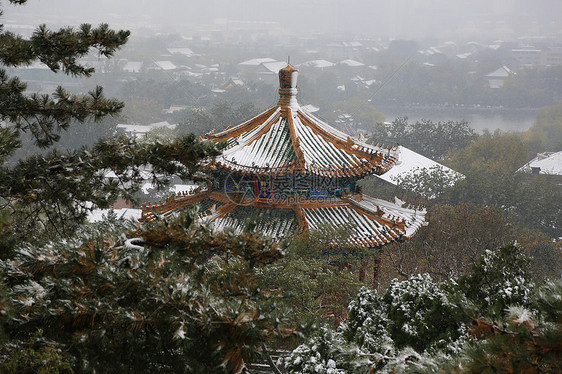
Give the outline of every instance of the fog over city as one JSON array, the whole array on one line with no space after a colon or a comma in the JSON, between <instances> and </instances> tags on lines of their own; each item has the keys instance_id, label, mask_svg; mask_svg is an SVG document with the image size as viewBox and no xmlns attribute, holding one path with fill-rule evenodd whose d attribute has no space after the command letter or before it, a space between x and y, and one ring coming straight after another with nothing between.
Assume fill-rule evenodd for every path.
<instances>
[{"instance_id":1,"label":"fog over city","mask_svg":"<svg viewBox=\"0 0 562 374\"><path fill-rule=\"evenodd\" d=\"M23 23L33 25L41 22L73 25L85 22L95 23L108 22L114 27L123 27L134 31L146 28L156 29L162 32L184 32L203 29L210 31L225 31L241 29L266 29L273 35L280 34L303 35L323 34L350 37L422 38L432 37L456 39L486 38L511 40L523 36L538 36L561 37L562 25L559 21L559 16L562 12L562 2L555 0L496 0L492 1L480 0L404 0L392 1L370 0L288 0L284 1L262 0L116 0L30 0L24 7L6 6L3 20L6 25Z\"/></svg>"}]
</instances>

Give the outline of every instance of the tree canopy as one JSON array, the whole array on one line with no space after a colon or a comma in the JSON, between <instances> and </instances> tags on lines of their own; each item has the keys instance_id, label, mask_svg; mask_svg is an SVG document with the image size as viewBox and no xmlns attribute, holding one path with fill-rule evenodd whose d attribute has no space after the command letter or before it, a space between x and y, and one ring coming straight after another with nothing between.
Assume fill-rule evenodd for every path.
<instances>
[{"instance_id":1,"label":"tree canopy","mask_svg":"<svg viewBox=\"0 0 562 374\"><path fill-rule=\"evenodd\" d=\"M192 172L198 161L212 154L214 147L200 144L194 136L185 136L163 145L157 140L141 142L122 137L101 140L91 148L74 149L62 152L52 148L70 126L77 126L91 120L98 121L105 117L117 115L123 108L123 102L105 97L101 86L84 95L72 93L59 86L52 94L40 94L26 91L27 85L16 76L10 77L5 68L0 68L0 207L5 217L0 234L7 241L15 236L19 240L28 240L45 233L49 238L69 236L89 210L95 207L107 207L119 197L133 199L139 183L144 177L141 172L149 170L155 183L165 183L168 175L178 175L185 178ZM125 30L113 31L105 24L95 27L85 24L76 29L68 27L53 31L41 24L28 39L0 28L0 64L6 67L25 66L37 61L46 65L54 72L87 78L94 70L79 60L93 51L107 58L127 42L130 32ZM21 147L23 134L30 134L36 145L46 150L16 161L7 161ZM26 1L9 1L14 4L22 4Z\"/></svg>"}]
</instances>

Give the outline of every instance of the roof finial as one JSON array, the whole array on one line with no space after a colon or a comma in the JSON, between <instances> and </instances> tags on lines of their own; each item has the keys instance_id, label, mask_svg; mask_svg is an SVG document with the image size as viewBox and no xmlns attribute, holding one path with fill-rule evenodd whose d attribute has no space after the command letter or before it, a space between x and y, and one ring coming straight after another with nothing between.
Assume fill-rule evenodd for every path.
<instances>
[{"instance_id":1,"label":"roof finial","mask_svg":"<svg viewBox=\"0 0 562 374\"><path fill-rule=\"evenodd\" d=\"M284 68L279 70L279 81L280 85L279 92L280 96L278 104L283 105L298 106L296 99L297 89L297 79L298 71L289 64Z\"/></svg>"},{"instance_id":2,"label":"roof finial","mask_svg":"<svg viewBox=\"0 0 562 374\"><path fill-rule=\"evenodd\" d=\"M287 61L288 59L288 63L290 66L290 56L289 54Z\"/></svg>"}]
</instances>

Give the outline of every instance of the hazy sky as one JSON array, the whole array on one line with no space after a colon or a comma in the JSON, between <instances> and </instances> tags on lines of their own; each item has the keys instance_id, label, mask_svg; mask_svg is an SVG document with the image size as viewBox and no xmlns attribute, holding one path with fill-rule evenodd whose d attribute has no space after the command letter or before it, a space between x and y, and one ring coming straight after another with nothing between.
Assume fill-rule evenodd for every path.
<instances>
[{"instance_id":1,"label":"hazy sky","mask_svg":"<svg viewBox=\"0 0 562 374\"><path fill-rule=\"evenodd\" d=\"M83 22L98 23L102 21L110 23L114 27L134 29L150 26L165 31L185 32L206 25L206 29L230 30L243 27L268 29L272 33L288 33L305 35L318 33L359 37L396 37L417 38L434 36L439 38L478 37L513 39L523 35L532 36L545 35L562 37L562 1L557 0L352 0L34 0L29 0L27 5L20 7L7 5L7 1L2 1L5 12L2 22L8 25L14 22L25 22L29 24L50 23L78 24Z\"/></svg>"}]
</instances>

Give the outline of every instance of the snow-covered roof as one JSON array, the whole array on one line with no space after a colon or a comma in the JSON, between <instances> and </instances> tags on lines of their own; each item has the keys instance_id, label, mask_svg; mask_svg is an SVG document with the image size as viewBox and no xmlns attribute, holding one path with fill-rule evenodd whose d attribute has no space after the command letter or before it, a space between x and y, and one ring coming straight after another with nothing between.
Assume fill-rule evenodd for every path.
<instances>
[{"instance_id":1,"label":"snow-covered roof","mask_svg":"<svg viewBox=\"0 0 562 374\"><path fill-rule=\"evenodd\" d=\"M352 67L355 67L364 66L366 65L358 61L350 59L346 59L339 62L340 64L345 65Z\"/></svg>"},{"instance_id":2,"label":"snow-covered roof","mask_svg":"<svg viewBox=\"0 0 562 374\"><path fill-rule=\"evenodd\" d=\"M140 72L141 69L143 65L143 62L137 61L127 61L124 66L123 69L123 70L128 72L135 73Z\"/></svg>"},{"instance_id":3,"label":"snow-covered roof","mask_svg":"<svg viewBox=\"0 0 562 374\"><path fill-rule=\"evenodd\" d=\"M457 180L465 177L461 174L443 165L409 149L403 146L398 146L398 161L388 172L378 177L384 180L395 185L397 184L397 179L410 175L414 175L422 169L427 169L440 168L446 173L451 175L453 180Z\"/></svg>"},{"instance_id":4,"label":"snow-covered roof","mask_svg":"<svg viewBox=\"0 0 562 374\"><path fill-rule=\"evenodd\" d=\"M303 204L291 210L283 209L260 211L260 215L266 219L261 219L257 229L264 233L273 237L281 238L295 232L302 224L309 230L322 230L326 225L331 226L336 225L342 227L350 225L351 234L348 239L350 244L367 247L378 247L389 243L399 238L409 238L424 224L425 210L412 208L404 208L399 200L394 203L363 195L335 200L323 205ZM238 206L223 215L220 208L211 219L216 229L220 230L229 227L239 232L243 231L246 225L246 218L251 215L256 208L252 206ZM301 217L300 223L297 217Z\"/></svg>"},{"instance_id":5,"label":"snow-covered roof","mask_svg":"<svg viewBox=\"0 0 562 374\"><path fill-rule=\"evenodd\" d=\"M186 47L182 48L169 48L167 49L169 53L174 54L181 54L190 57L194 55L194 52L189 48Z\"/></svg>"},{"instance_id":6,"label":"snow-covered roof","mask_svg":"<svg viewBox=\"0 0 562 374\"><path fill-rule=\"evenodd\" d=\"M229 84L231 83L238 86L243 86L246 84L239 78L234 78L234 77L230 79Z\"/></svg>"},{"instance_id":7,"label":"snow-covered roof","mask_svg":"<svg viewBox=\"0 0 562 374\"><path fill-rule=\"evenodd\" d=\"M335 66L337 64L326 60L320 59L318 60L310 60L299 65L305 67L323 68Z\"/></svg>"},{"instance_id":8,"label":"snow-covered roof","mask_svg":"<svg viewBox=\"0 0 562 374\"><path fill-rule=\"evenodd\" d=\"M558 152L549 152L539 153L536 158L532 160L519 169L518 172L532 172L547 175L562 175L562 151Z\"/></svg>"},{"instance_id":9,"label":"snow-covered roof","mask_svg":"<svg viewBox=\"0 0 562 374\"><path fill-rule=\"evenodd\" d=\"M155 65L159 68L163 70L173 70L177 68L175 64L174 64L170 61L155 61Z\"/></svg>"},{"instance_id":10,"label":"snow-covered roof","mask_svg":"<svg viewBox=\"0 0 562 374\"><path fill-rule=\"evenodd\" d=\"M276 60L272 58L255 58L257 59L252 59L241 62L239 65L252 66L257 66L263 63L275 62Z\"/></svg>"},{"instance_id":11,"label":"snow-covered roof","mask_svg":"<svg viewBox=\"0 0 562 374\"><path fill-rule=\"evenodd\" d=\"M235 202L222 192L209 190L197 190L170 196L165 203L152 205L143 205L141 221L152 221L155 214L166 216L176 209L198 203L202 206L199 218L202 222L211 223L216 231L220 231L229 228L241 233L247 225L247 218L260 217L255 228L264 234L277 238L282 238L302 230L321 230L326 226L350 227L351 232L348 240L350 244L372 248L382 246L396 240L410 238L425 222L426 210L410 207L403 207L404 203L397 199L393 203L361 194L352 194L340 197L319 200L313 199L302 199L298 204L292 203L276 202L274 207L264 209L260 202L251 199Z\"/></svg>"},{"instance_id":12,"label":"snow-covered roof","mask_svg":"<svg viewBox=\"0 0 562 374\"><path fill-rule=\"evenodd\" d=\"M486 77L493 78L505 78L512 74L517 74L514 72L506 66L502 65L501 67L490 73L486 75Z\"/></svg>"},{"instance_id":13,"label":"snow-covered roof","mask_svg":"<svg viewBox=\"0 0 562 374\"><path fill-rule=\"evenodd\" d=\"M216 166L234 171L262 174L273 170L280 173L291 173L295 170L304 171L319 175L352 176L361 175L371 172L382 173L391 167L395 159L395 148L370 145L355 139L327 124L302 109L296 100L296 69L289 66L279 72L289 76L287 86L279 89L280 97L277 105L244 123L221 132L205 134L205 138L217 142L226 141L226 147L221 155L215 159Z\"/></svg>"},{"instance_id":14,"label":"snow-covered roof","mask_svg":"<svg viewBox=\"0 0 562 374\"><path fill-rule=\"evenodd\" d=\"M206 188L178 192L162 202L143 205L141 221L151 221L158 215L166 216L178 208L200 203L200 221L212 223L217 231L229 227L237 231L243 230L249 217L257 217L256 230L276 238L281 238L300 230L321 229L325 226L349 226L352 232L348 238L350 244L373 248L410 237L425 223L425 210L406 208L398 200L394 203L366 196L352 185L357 176L385 173L394 165L398 156L398 148L367 144L361 140L353 138L316 118L301 108L296 99L297 70L289 65L279 71L279 101L276 105L248 121L217 133L212 131L202 138L226 144L221 154L206 164L207 168L217 175L216 182ZM310 182L317 179L346 182L333 184ZM293 183L284 177L303 177L303 182ZM234 176L244 176L251 184L240 183ZM269 194L260 192L269 179Z\"/></svg>"},{"instance_id":15,"label":"snow-covered roof","mask_svg":"<svg viewBox=\"0 0 562 374\"><path fill-rule=\"evenodd\" d=\"M471 56L473 54L469 52L467 53L457 54L456 57L460 59L465 59Z\"/></svg>"},{"instance_id":16,"label":"snow-covered roof","mask_svg":"<svg viewBox=\"0 0 562 374\"><path fill-rule=\"evenodd\" d=\"M280 69L284 68L287 64L286 62L278 61L274 61L270 62L265 62L261 64L267 71L273 74L277 74L278 73Z\"/></svg>"}]
</instances>

